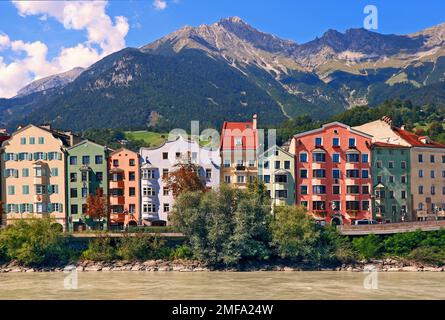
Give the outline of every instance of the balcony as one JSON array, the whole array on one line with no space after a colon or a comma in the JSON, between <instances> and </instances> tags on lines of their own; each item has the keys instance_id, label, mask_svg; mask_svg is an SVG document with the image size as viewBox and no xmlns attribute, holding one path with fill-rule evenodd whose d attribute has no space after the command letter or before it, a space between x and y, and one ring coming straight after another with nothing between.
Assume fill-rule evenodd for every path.
<instances>
[{"instance_id":1,"label":"balcony","mask_svg":"<svg viewBox=\"0 0 445 320\"><path fill-rule=\"evenodd\" d=\"M125 197L121 195L111 195L110 198L110 205L124 205L125 203Z\"/></svg>"},{"instance_id":2,"label":"balcony","mask_svg":"<svg viewBox=\"0 0 445 320\"><path fill-rule=\"evenodd\" d=\"M125 182L122 180L116 181L110 180L110 189L117 189L124 188L125 186Z\"/></svg>"},{"instance_id":3,"label":"balcony","mask_svg":"<svg viewBox=\"0 0 445 320\"><path fill-rule=\"evenodd\" d=\"M316 219L324 219L326 218L328 213L327 212L326 210L313 210L313 214Z\"/></svg>"},{"instance_id":4,"label":"balcony","mask_svg":"<svg viewBox=\"0 0 445 320\"><path fill-rule=\"evenodd\" d=\"M143 213L142 215L142 219L145 220L152 221L159 220L159 215L156 213Z\"/></svg>"},{"instance_id":5,"label":"balcony","mask_svg":"<svg viewBox=\"0 0 445 320\"><path fill-rule=\"evenodd\" d=\"M243 172L246 171L247 167L246 169L246 166L242 165L236 165L235 167L235 171L239 172Z\"/></svg>"}]
</instances>

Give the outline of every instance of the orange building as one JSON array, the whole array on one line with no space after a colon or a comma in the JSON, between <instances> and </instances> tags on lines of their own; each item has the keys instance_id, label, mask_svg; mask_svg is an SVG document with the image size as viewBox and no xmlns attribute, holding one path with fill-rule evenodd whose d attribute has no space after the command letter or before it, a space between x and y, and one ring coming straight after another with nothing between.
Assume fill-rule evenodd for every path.
<instances>
[{"instance_id":1,"label":"orange building","mask_svg":"<svg viewBox=\"0 0 445 320\"><path fill-rule=\"evenodd\" d=\"M136 226L140 224L140 205L141 201L140 196L140 158L138 153L125 149L120 149L110 154L109 159L109 194L110 216L110 225L116 227Z\"/></svg>"}]
</instances>

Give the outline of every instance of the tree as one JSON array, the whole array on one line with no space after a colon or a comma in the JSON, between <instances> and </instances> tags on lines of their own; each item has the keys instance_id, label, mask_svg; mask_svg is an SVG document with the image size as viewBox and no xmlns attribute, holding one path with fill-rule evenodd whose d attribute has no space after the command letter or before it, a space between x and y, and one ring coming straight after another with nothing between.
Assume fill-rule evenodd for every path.
<instances>
[{"instance_id":1,"label":"tree","mask_svg":"<svg viewBox=\"0 0 445 320\"><path fill-rule=\"evenodd\" d=\"M312 219L307 213L305 208L301 206L284 206L282 207L277 207L275 213L275 218L271 225L272 235L272 244L276 246L278 254L281 258L283 258L298 262L312 262L314 257L315 249L320 237L320 232Z\"/></svg>"},{"instance_id":2,"label":"tree","mask_svg":"<svg viewBox=\"0 0 445 320\"><path fill-rule=\"evenodd\" d=\"M105 219L109 222L109 209L107 197L103 195L103 191L101 188L97 188L95 194L90 193L87 199L87 215L90 219L94 220L98 220Z\"/></svg>"},{"instance_id":3,"label":"tree","mask_svg":"<svg viewBox=\"0 0 445 320\"><path fill-rule=\"evenodd\" d=\"M432 137L435 137L439 135L444 132L444 128L443 128L442 124L436 121L432 123L431 124L428 130L428 134Z\"/></svg>"},{"instance_id":4,"label":"tree","mask_svg":"<svg viewBox=\"0 0 445 320\"><path fill-rule=\"evenodd\" d=\"M374 258L379 258L382 252L383 246L382 240L374 234L369 234L368 236L354 239L353 244L354 248L358 251L360 258L368 260Z\"/></svg>"},{"instance_id":5,"label":"tree","mask_svg":"<svg viewBox=\"0 0 445 320\"><path fill-rule=\"evenodd\" d=\"M199 171L200 167L191 161L190 156L178 163L174 166L176 169L165 177L163 179L168 189L172 190L174 197L177 197L181 194L187 192L204 192L206 189L205 185L203 181L199 175Z\"/></svg>"}]
</instances>

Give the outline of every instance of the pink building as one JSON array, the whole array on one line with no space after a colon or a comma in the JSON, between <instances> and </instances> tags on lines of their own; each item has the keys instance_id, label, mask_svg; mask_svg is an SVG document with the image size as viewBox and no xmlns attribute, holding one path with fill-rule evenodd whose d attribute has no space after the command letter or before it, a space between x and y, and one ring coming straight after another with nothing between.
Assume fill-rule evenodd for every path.
<instances>
[{"instance_id":1,"label":"pink building","mask_svg":"<svg viewBox=\"0 0 445 320\"><path fill-rule=\"evenodd\" d=\"M111 225L120 227L135 226L139 225L141 217L140 210L140 204L141 200L140 191L140 158L138 153L125 149L120 149L110 154L109 159L110 178L109 179L109 198Z\"/></svg>"},{"instance_id":2,"label":"pink building","mask_svg":"<svg viewBox=\"0 0 445 320\"><path fill-rule=\"evenodd\" d=\"M292 140L289 151L296 156L296 203L307 207L310 214L322 224L351 224L354 220L371 219L372 215L371 205L372 189L371 166L371 136L338 122L323 125L322 128L295 135Z\"/></svg>"}]
</instances>

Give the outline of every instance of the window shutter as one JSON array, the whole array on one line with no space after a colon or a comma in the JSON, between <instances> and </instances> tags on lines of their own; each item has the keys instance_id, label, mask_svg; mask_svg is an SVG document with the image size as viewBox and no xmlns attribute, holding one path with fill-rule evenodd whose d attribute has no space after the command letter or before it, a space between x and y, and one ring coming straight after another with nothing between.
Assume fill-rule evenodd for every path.
<instances>
[{"instance_id":1,"label":"window shutter","mask_svg":"<svg viewBox=\"0 0 445 320\"><path fill-rule=\"evenodd\" d=\"M43 153L43 160L47 160L47 153Z\"/></svg>"},{"instance_id":2,"label":"window shutter","mask_svg":"<svg viewBox=\"0 0 445 320\"><path fill-rule=\"evenodd\" d=\"M58 153L58 160L62 160L62 153Z\"/></svg>"},{"instance_id":3,"label":"window shutter","mask_svg":"<svg viewBox=\"0 0 445 320\"><path fill-rule=\"evenodd\" d=\"M4 152L2 156L4 161L7 161L7 154L5 153Z\"/></svg>"},{"instance_id":4,"label":"window shutter","mask_svg":"<svg viewBox=\"0 0 445 320\"><path fill-rule=\"evenodd\" d=\"M59 193L58 186L59 185L54 185L54 193L57 194Z\"/></svg>"},{"instance_id":5,"label":"window shutter","mask_svg":"<svg viewBox=\"0 0 445 320\"><path fill-rule=\"evenodd\" d=\"M63 204L60 203L59 206L59 212L62 213L63 211Z\"/></svg>"},{"instance_id":6,"label":"window shutter","mask_svg":"<svg viewBox=\"0 0 445 320\"><path fill-rule=\"evenodd\" d=\"M29 204L31 214L32 212L33 214L33 204Z\"/></svg>"},{"instance_id":7,"label":"window shutter","mask_svg":"<svg viewBox=\"0 0 445 320\"><path fill-rule=\"evenodd\" d=\"M13 155L13 159L14 161L18 161L18 154L14 153Z\"/></svg>"},{"instance_id":8,"label":"window shutter","mask_svg":"<svg viewBox=\"0 0 445 320\"><path fill-rule=\"evenodd\" d=\"M15 213L19 213L19 206L20 205L16 204L15 203L14 208Z\"/></svg>"},{"instance_id":9,"label":"window shutter","mask_svg":"<svg viewBox=\"0 0 445 320\"><path fill-rule=\"evenodd\" d=\"M47 210L48 208L48 213L52 213L53 211L53 204L52 203L48 203Z\"/></svg>"},{"instance_id":10,"label":"window shutter","mask_svg":"<svg viewBox=\"0 0 445 320\"><path fill-rule=\"evenodd\" d=\"M25 207L24 209L24 204L20 204L20 213L23 213L25 210L24 211Z\"/></svg>"},{"instance_id":11,"label":"window shutter","mask_svg":"<svg viewBox=\"0 0 445 320\"><path fill-rule=\"evenodd\" d=\"M4 169L4 173L3 174L5 178L8 178L9 177L8 173L8 169Z\"/></svg>"},{"instance_id":12,"label":"window shutter","mask_svg":"<svg viewBox=\"0 0 445 320\"><path fill-rule=\"evenodd\" d=\"M19 176L19 174L18 169L14 169L14 175L17 179Z\"/></svg>"},{"instance_id":13,"label":"window shutter","mask_svg":"<svg viewBox=\"0 0 445 320\"><path fill-rule=\"evenodd\" d=\"M38 160L38 153L36 152L34 152L33 156L34 160Z\"/></svg>"},{"instance_id":14,"label":"window shutter","mask_svg":"<svg viewBox=\"0 0 445 320\"><path fill-rule=\"evenodd\" d=\"M33 158L33 154L32 153L28 153L28 160L32 160Z\"/></svg>"},{"instance_id":15,"label":"window shutter","mask_svg":"<svg viewBox=\"0 0 445 320\"><path fill-rule=\"evenodd\" d=\"M48 185L47 188L48 194L51 195L52 193L52 185Z\"/></svg>"}]
</instances>

